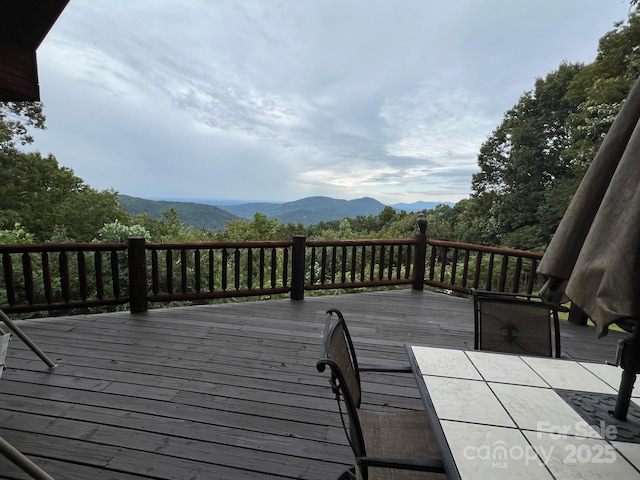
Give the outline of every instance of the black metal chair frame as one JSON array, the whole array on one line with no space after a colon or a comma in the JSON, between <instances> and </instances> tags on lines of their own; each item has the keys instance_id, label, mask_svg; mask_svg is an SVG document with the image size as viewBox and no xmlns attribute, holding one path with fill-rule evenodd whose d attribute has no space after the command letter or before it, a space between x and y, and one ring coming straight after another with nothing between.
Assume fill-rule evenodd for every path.
<instances>
[{"instance_id":1,"label":"black metal chair frame","mask_svg":"<svg viewBox=\"0 0 640 480\"><path fill-rule=\"evenodd\" d=\"M441 459L421 458L384 458L368 456L363 432L358 412L361 402L361 393L360 372L385 372L412 373L411 367L394 368L359 368L352 340L342 313L336 309L331 309L326 312L326 320L321 357L317 364L317 370L323 373L328 366L331 372L330 384L337 401L344 430L356 458L356 464L364 480L368 479L369 467L375 467L437 473L446 473ZM333 360L332 342L336 336L343 336L337 341L346 342L350 365L353 370L355 385L351 385L338 361ZM343 479L356 478L355 466L340 475L339 480ZM346 424L342 407L343 402L350 424ZM337 321L331 326L333 313L337 316Z\"/></svg>"},{"instance_id":2,"label":"black metal chair frame","mask_svg":"<svg viewBox=\"0 0 640 480\"><path fill-rule=\"evenodd\" d=\"M530 352L521 346L523 354L546 356L559 358L561 354L561 346L558 310L556 306L543 302L540 297L536 295L502 292L496 292L471 289L474 305L474 349L479 350L484 350L482 342L483 324L482 320L483 312L482 308L483 303L501 303L505 305L522 306L528 309L539 309L541 313L546 312L546 316L551 323L543 326L549 329L548 350L543 354L539 352ZM504 326L504 337L507 344L518 345L517 338L514 334L517 330L517 323L507 320ZM504 351L497 348L488 348L493 351ZM551 337L553 331L553 342Z\"/></svg>"},{"instance_id":3,"label":"black metal chair frame","mask_svg":"<svg viewBox=\"0 0 640 480\"><path fill-rule=\"evenodd\" d=\"M0 375L4 367L5 357L7 352L8 342L12 334L16 335L48 366L50 372L58 366L45 355L33 341L0 310L0 322L4 323L12 333L7 333L0 327L0 336L2 339L2 344L0 350ZM0 455L5 456L8 460L21 469L34 479L39 480L53 480L53 478L8 442L4 438L0 437Z\"/></svg>"}]
</instances>

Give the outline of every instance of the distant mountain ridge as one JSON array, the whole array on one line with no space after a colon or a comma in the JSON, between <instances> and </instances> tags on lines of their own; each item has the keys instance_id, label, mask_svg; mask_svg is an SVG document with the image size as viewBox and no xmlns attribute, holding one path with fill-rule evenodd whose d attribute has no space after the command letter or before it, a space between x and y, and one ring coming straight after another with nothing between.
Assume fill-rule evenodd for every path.
<instances>
[{"instance_id":1,"label":"distant mountain ridge","mask_svg":"<svg viewBox=\"0 0 640 480\"><path fill-rule=\"evenodd\" d=\"M236 220L240 218L232 213L215 206L191 202L186 202L155 200L149 200L120 194L118 195L121 206L130 214L134 216L138 215L147 214L150 218L158 219L162 218L164 212L174 208L177 212L181 222L185 225L198 230L203 229L214 231L218 231L223 230L227 222L231 220Z\"/></svg>"},{"instance_id":2,"label":"distant mountain ridge","mask_svg":"<svg viewBox=\"0 0 640 480\"><path fill-rule=\"evenodd\" d=\"M384 209L385 205L375 199L367 197L353 200L341 200L323 196L315 196L281 204L271 203L253 203L234 205L227 205L220 207L238 216L251 219L257 211L273 219L277 219L282 223L301 223L305 226L325 221L354 217L360 215L377 215Z\"/></svg>"},{"instance_id":3,"label":"distant mountain ridge","mask_svg":"<svg viewBox=\"0 0 640 480\"><path fill-rule=\"evenodd\" d=\"M162 218L163 213L173 207L177 211L180 219L185 225L198 229L204 228L213 231L222 230L228 221L241 218L252 219L258 211L271 219L276 219L281 223L301 223L306 226L324 221L339 220L361 216L378 215L387 205L369 197L351 200L336 199L324 196L307 197L296 201L280 203L262 202L233 204L229 203L212 204L211 200L195 200L190 201L168 200L150 200L119 194L120 202L125 210L132 215L146 214L153 218ZM390 206L408 212L414 212L430 210L442 203L453 205L449 202L417 202L410 204L403 203Z\"/></svg>"}]
</instances>

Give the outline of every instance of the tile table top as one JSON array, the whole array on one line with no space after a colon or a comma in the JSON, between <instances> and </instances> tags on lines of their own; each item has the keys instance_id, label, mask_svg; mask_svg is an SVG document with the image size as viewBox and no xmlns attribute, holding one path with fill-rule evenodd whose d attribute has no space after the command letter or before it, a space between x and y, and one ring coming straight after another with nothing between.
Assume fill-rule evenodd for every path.
<instances>
[{"instance_id":1,"label":"tile table top","mask_svg":"<svg viewBox=\"0 0 640 480\"><path fill-rule=\"evenodd\" d=\"M581 479L640 478L640 445L621 441L609 427L588 424L555 390L572 390L616 395L621 370L616 367L569 360L520 356L497 353L417 346L406 346L427 412L432 422L450 478L469 479L485 478L500 479Z\"/></svg>"}]
</instances>

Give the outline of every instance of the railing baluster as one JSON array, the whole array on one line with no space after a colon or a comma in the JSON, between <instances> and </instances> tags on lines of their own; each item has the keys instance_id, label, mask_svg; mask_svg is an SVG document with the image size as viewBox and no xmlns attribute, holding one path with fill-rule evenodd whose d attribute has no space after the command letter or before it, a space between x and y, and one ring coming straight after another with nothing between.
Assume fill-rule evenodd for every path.
<instances>
[{"instance_id":1,"label":"railing baluster","mask_svg":"<svg viewBox=\"0 0 640 480\"><path fill-rule=\"evenodd\" d=\"M259 288L262 289L264 288L265 272L265 250L262 246L259 250Z\"/></svg>"},{"instance_id":2,"label":"railing baluster","mask_svg":"<svg viewBox=\"0 0 640 480\"><path fill-rule=\"evenodd\" d=\"M3 255L3 269L5 280L5 286L7 297L7 304L12 305L16 303L15 288L15 283L14 279L13 270L12 259L10 254L5 252Z\"/></svg>"},{"instance_id":3,"label":"railing baluster","mask_svg":"<svg viewBox=\"0 0 640 480\"><path fill-rule=\"evenodd\" d=\"M316 283L316 277L315 273L316 273L315 269L316 261L316 249L315 247L311 247L311 251L310 272L310 284L313 285Z\"/></svg>"},{"instance_id":4,"label":"railing baluster","mask_svg":"<svg viewBox=\"0 0 640 480\"><path fill-rule=\"evenodd\" d=\"M433 280L435 277L435 266L437 258L437 247L433 246L432 247L430 261L429 275L428 280Z\"/></svg>"},{"instance_id":5,"label":"railing baluster","mask_svg":"<svg viewBox=\"0 0 640 480\"><path fill-rule=\"evenodd\" d=\"M170 249L168 249L165 255L165 263L167 280L166 281L166 288L168 293L173 293L173 251Z\"/></svg>"},{"instance_id":6,"label":"railing baluster","mask_svg":"<svg viewBox=\"0 0 640 480\"><path fill-rule=\"evenodd\" d=\"M77 254L78 270L80 297L83 301L86 301L88 297L87 278L87 273L85 256L83 251L78 251Z\"/></svg>"},{"instance_id":7,"label":"railing baluster","mask_svg":"<svg viewBox=\"0 0 640 480\"><path fill-rule=\"evenodd\" d=\"M476 264L475 271L473 288L478 288L480 283L481 274L482 266L482 252L477 252L476 259Z\"/></svg>"},{"instance_id":8,"label":"railing baluster","mask_svg":"<svg viewBox=\"0 0 640 480\"><path fill-rule=\"evenodd\" d=\"M337 264L337 247L333 246L331 250L332 250L331 261L331 283L335 283Z\"/></svg>"},{"instance_id":9,"label":"railing baluster","mask_svg":"<svg viewBox=\"0 0 640 480\"><path fill-rule=\"evenodd\" d=\"M240 289L240 249L235 247L234 252L234 287L236 291Z\"/></svg>"},{"instance_id":10,"label":"railing baluster","mask_svg":"<svg viewBox=\"0 0 640 480\"><path fill-rule=\"evenodd\" d=\"M272 248L271 251L271 265L270 263L271 276L270 278L271 282L270 284L271 288L275 288L277 285L277 252L276 248Z\"/></svg>"},{"instance_id":11,"label":"railing baluster","mask_svg":"<svg viewBox=\"0 0 640 480\"><path fill-rule=\"evenodd\" d=\"M52 282L50 265L48 252L43 252L41 257L42 261L43 283L44 290L45 294L45 299L47 304L51 304L53 302L52 289Z\"/></svg>"},{"instance_id":12,"label":"railing baluster","mask_svg":"<svg viewBox=\"0 0 640 480\"><path fill-rule=\"evenodd\" d=\"M492 290L493 271L494 265L494 258L495 254L494 253L490 253L489 260L487 275L486 279L485 290Z\"/></svg>"},{"instance_id":13,"label":"railing baluster","mask_svg":"<svg viewBox=\"0 0 640 480\"><path fill-rule=\"evenodd\" d=\"M525 293L531 294L533 291L535 282L537 266L537 262L535 259L531 259L531 266L529 275L529 279L527 287L527 292Z\"/></svg>"},{"instance_id":14,"label":"railing baluster","mask_svg":"<svg viewBox=\"0 0 640 480\"><path fill-rule=\"evenodd\" d=\"M289 251L286 247L284 250L283 261L283 287L288 287L289 274Z\"/></svg>"},{"instance_id":15,"label":"railing baluster","mask_svg":"<svg viewBox=\"0 0 640 480\"><path fill-rule=\"evenodd\" d=\"M327 258L327 254L326 247L322 247L321 262L321 274L320 283L322 284L326 283L326 276Z\"/></svg>"},{"instance_id":16,"label":"railing baluster","mask_svg":"<svg viewBox=\"0 0 640 480\"><path fill-rule=\"evenodd\" d=\"M96 295L99 300L102 300L104 297L104 288L103 269L102 254L99 250L94 253L94 264L96 287Z\"/></svg>"},{"instance_id":17,"label":"railing baluster","mask_svg":"<svg viewBox=\"0 0 640 480\"><path fill-rule=\"evenodd\" d=\"M498 291L503 292L505 291L506 285L506 279L508 271L508 260L509 260L507 255L503 255L502 258L500 275L499 280Z\"/></svg>"},{"instance_id":18,"label":"railing baluster","mask_svg":"<svg viewBox=\"0 0 640 480\"><path fill-rule=\"evenodd\" d=\"M222 291L226 291L228 287L228 253L227 248L223 248L222 252L222 256L221 275L222 275L221 280L222 285L221 286Z\"/></svg>"},{"instance_id":19,"label":"railing baluster","mask_svg":"<svg viewBox=\"0 0 640 480\"><path fill-rule=\"evenodd\" d=\"M463 270L462 287L467 287L468 278L469 264L471 256L469 250L466 250L464 256Z\"/></svg>"},{"instance_id":20,"label":"railing baluster","mask_svg":"<svg viewBox=\"0 0 640 480\"><path fill-rule=\"evenodd\" d=\"M411 273L411 265L413 257L412 247L409 243L409 245L407 245L407 252L405 266L405 274L404 274L406 278L409 278Z\"/></svg>"},{"instance_id":21,"label":"railing baluster","mask_svg":"<svg viewBox=\"0 0 640 480\"><path fill-rule=\"evenodd\" d=\"M198 248L196 248L194 254L194 264L195 286L195 290L198 294L201 290L201 250Z\"/></svg>"},{"instance_id":22,"label":"railing baluster","mask_svg":"<svg viewBox=\"0 0 640 480\"><path fill-rule=\"evenodd\" d=\"M110 260L112 276L112 282L113 294L116 299L120 297L120 278L119 280L120 272L118 260L118 254L116 251L112 251L110 256Z\"/></svg>"},{"instance_id":23,"label":"railing baluster","mask_svg":"<svg viewBox=\"0 0 640 480\"><path fill-rule=\"evenodd\" d=\"M516 264L514 273L513 286L513 291L514 293L519 292L521 278L522 270L522 257L517 257L516 260Z\"/></svg>"},{"instance_id":24,"label":"railing baluster","mask_svg":"<svg viewBox=\"0 0 640 480\"><path fill-rule=\"evenodd\" d=\"M154 249L151 256L152 264L152 290L154 294L158 294L160 291L159 282L160 284L159 274L160 276L159 267L158 252Z\"/></svg>"},{"instance_id":25,"label":"railing baluster","mask_svg":"<svg viewBox=\"0 0 640 480\"><path fill-rule=\"evenodd\" d=\"M381 245L380 248L380 256L378 272L378 279L381 280L383 279L386 259L385 254L385 245Z\"/></svg>"},{"instance_id":26,"label":"railing baluster","mask_svg":"<svg viewBox=\"0 0 640 480\"><path fill-rule=\"evenodd\" d=\"M25 283L25 293L26 299L29 304L34 304L34 289L33 272L31 258L30 254L26 251L22 256L22 260L23 272Z\"/></svg>"},{"instance_id":27,"label":"railing baluster","mask_svg":"<svg viewBox=\"0 0 640 480\"><path fill-rule=\"evenodd\" d=\"M376 246L372 244L371 249L371 257L370 262L369 281L373 281L375 277L376 256Z\"/></svg>"},{"instance_id":28,"label":"railing baluster","mask_svg":"<svg viewBox=\"0 0 640 480\"><path fill-rule=\"evenodd\" d=\"M65 302L69 302L70 298L70 284L69 271L68 258L66 252L62 251L59 255L59 268L62 298Z\"/></svg>"},{"instance_id":29,"label":"railing baluster","mask_svg":"<svg viewBox=\"0 0 640 480\"><path fill-rule=\"evenodd\" d=\"M350 274L350 278L351 282L355 282L357 265L357 246L353 245L351 249L351 261Z\"/></svg>"},{"instance_id":30,"label":"railing baluster","mask_svg":"<svg viewBox=\"0 0 640 480\"><path fill-rule=\"evenodd\" d=\"M441 263L440 261L441 266L440 271L440 282L444 283L447 263L448 249L447 247L443 247L441 250Z\"/></svg>"},{"instance_id":31,"label":"railing baluster","mask_svg":"<svg viewBox=\"0 0 640 480\"><path fill-rule=\"evenodd\" d=\"M247 289L251 291L253 284L253 253L251 248L247 248ZM240 277L239 264L236 269L237 273L236 272L236 277ZM238 290L240 287L239 282L239 278L236 283L236 289Z\"/></svg>"},{"instance_id":32,"label":"railing baluster","mask_svg":"<svg viewBox=\"0 0 640 480\"><path fill-rule=\"evenodd\" d=\"M451 267L451 278L450 283L455 286L456 280L457 269L458 257L459 252L458 248L454 248L453 251L452 262Z\"/></svg>"},{"instance_id":33,"label":"railing baluster","mask_svg":"<svg viewBox=\"0 0 640 480\"><path fill-rule=\"evenodd\" d=\"M208 286L209 292L210 292L214 291L215 287L215 280L214 273L215 275L214 263L215 259L214 255L214 251L213 249L209 249L208 254L209 254L208 265L209 271Z\"/></svg>"},{"instance_id":34,"label":"railing baluster","mask_svg":"<svg viewBox=\"0 0 640 480\"><path fill-rule=\"evenodd\" d=\"M188 270L187 268L188 264L187 255L187 251L184 247L180 250L181 274L181 289L182 293L186 293L188 289Z\"/></svg>"}]
</instances>

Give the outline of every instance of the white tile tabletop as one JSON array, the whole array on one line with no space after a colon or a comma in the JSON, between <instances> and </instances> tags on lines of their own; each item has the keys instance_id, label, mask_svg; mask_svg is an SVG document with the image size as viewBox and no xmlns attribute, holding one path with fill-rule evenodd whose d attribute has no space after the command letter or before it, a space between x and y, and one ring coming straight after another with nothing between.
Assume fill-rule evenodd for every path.
<instances>
[{"instance_id":1,"label":"white tile tabletop","mask_svg":"<svg viewBox=\"0 0 640 480\"><path fill-rule=\"evenodd\" d=\"M483 381L441 377L429 377L424 379L429 388L429 393L435 409L438 413L439 418L443 419L463 421L516 428L515 424L487 384Z\"/></svg>"},{"instance_id":2,"label":"white tile tabletop","mask_svg":"<svg viewBox=\"0 0 640 480\"><path fill-rule=\"evenodd\" d=\"M612 441L613 446L631 463L638 469L640 470L640 444L626 442Z\"/></svg>"},{"instance_id":3,"label":"white tile tabletop","mask_svg":"<svg viewBox=\"0 0 640 480\"><path fill-rule=\"evenodd\" d=\"M622 368L617 366L601 363L580 362L580 365L591 372L617 391L621 382ZM636 390L633 391L633 396L636 397L640 396L640 391Z\"/></svg>"},{"instance_id":4,"label":"white tile tabletop","mask_svg":"<svg viewBox=\"0 0 640 480\"><path fill-rule=\"evenodd\" d=\"M430 418L435 422L434 429L439 439L450 478L469 479L567 480L582 479L640 479L640 445L620 442L587 423L555 390L560 389L616 394L622 369L603 364L473 351L465 351L431 347L408 346L413 369ZM640 403L636 395L633 402Z\"/></svg>"},{"instance_id":5,"label":"white tile tabletop","mask_svg":"<svg viewBox=\"0 0 640 480\"><path fill-rule=\"evenodd\" d=\"M511 383L517 382L518 384L550 388L548 384L525 362L520 357L512 355L502 355L497 362L495 354L481 351L469 351L465 353L479 371L485 381Z\"/></svg>"},{"instance_id":6,"label":"white tile tabletop","mask_svg":"<svg viewBox=\"0 0 640 480\"><path fill-rule=\"evenodd\" d=\"M541 388L516 385L491 383L489 385L501 403L511 416L520 429L544 432L559 432L569 435L599 437L598 433L569 405L553 390Z\"/></svg>"},{"instance_id":7,"label":"white tile tabletop","mask_svg":"<svg viewBox=\"0 0 640 480\"><path fill-rule=\"evenodd\" d=\"M524 432L524 434L533 447L543 460L555 478L566 480L601 480L628 479L637 478L638 472L620 454L611 443L601 439L584 438L550 434L545 434L537 432Z\"/></svg>"},{"instance_id":8,"label":"white tile tabletop","mask_svg":"<svg viewBox=\"0 0 640 480\"><path fill-rule=\"evenodd\" d=\"M441 425L447 439L461 439L450 443L451 451L461 479L521 480L554 480L533 448L521 432L516 429L443 420Z\"/></svg>"},{"instance_id":9,"label":"white tile tabletop","mask_svg":"<svg viewBox=\"0 0 640 480\"><path fill-rule=\"evenodd\" d=\"M429 347L414 347L413 351L418 364L423 375L431 375L482 380L482 378L477 370L469 359L464 351Z\"/></svg>"},{"instance_id":10,"label":"white tile tabletop","mask_svg":"<svg viewBox=\"0 0 640 480\"><path fill-rule=\"evenodd\" d=\"M553 388L615 394L616 390L578 363L570 360L532 357L520 357L527 363Z\"/></svg>"}]
</instances>

